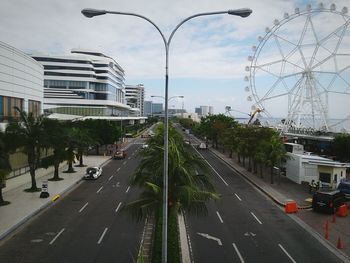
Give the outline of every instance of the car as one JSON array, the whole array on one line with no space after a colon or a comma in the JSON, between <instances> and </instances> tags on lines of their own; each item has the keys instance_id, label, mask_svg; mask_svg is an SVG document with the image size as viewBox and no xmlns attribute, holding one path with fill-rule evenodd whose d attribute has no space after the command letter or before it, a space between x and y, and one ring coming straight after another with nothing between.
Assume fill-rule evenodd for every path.
<instances>
[{"instance_id":1,"label":"car","mask_svg":"<svg viewBox=\"0 0 350 263\"><path fill-rule=\"evenodd\" d=\"M113 156L113 159L125 159L125 158L127 155L125 150L118 150L120 151L116 151Z\"/></svg>"},{"instance_id":2,"label":"car","mask_svg":"<svg viewBox=\"0 0 350 263\"><path fill-rule=\"evenodd\" d=\"M338 190L319 190L314 193L312 201L312 205L313 211L318 212L323 212L331 214L334 214L335 212L338 208L339 207L345 203L345 197L344 193L343 193Z\"/></svg>"},{"instance_id":3,"label":"car","mask_svg":"<svg viewBox=\"0 0 350 263\"><path fill-rule=\"evenodd\" d=\"M206 143L202 143L204 142L200 143L198 146L198 149L202 150L207 149L207 147Z\"/></svg>"},{"instance_id":4,"label":"car","mask_svg":"<svg viewBox=\"0 0 350 263\"><path fill-rule=\"evenodd\" d=\"M86 174L84 175L84 179L90 180L88 179L90 179L94 180L99 178L102 174L102 168L100 167L88 167L86 170Z\"/></svg>"},{"instance_id":5,"label":"car","mask_svg":"<svg viewBox=\"0 0 350 263\"><path fill-rule=\"evenodd\" d=\"M142 147L142 149L145 149L149 147L149 145L147 144L143 144Z\"/></svg>"},{"instance_id":6,"label":"car","mask_svg":"<svg viewBox=\"0 0 350 263\"><path fill-rule=\"evenodd\" d=\"M350 200L350 181L341 181L338 186L338 190L343 193L344 193L344 194L348 200L349 198Z\"/></svg>"}]
</instances>

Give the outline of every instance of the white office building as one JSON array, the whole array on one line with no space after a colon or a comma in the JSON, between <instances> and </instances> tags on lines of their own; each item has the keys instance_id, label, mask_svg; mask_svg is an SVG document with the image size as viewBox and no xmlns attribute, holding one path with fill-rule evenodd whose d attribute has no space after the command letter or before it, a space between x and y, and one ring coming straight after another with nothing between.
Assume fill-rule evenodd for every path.
<instances>
[{"instance_id":1,"label":"white office building","mask_svg":"<svg viewBox=\"0 0 350 263\"><path fill-rule=\"evenodd\" d=\"M213 115L214 113L213 106L200 106L197 108L195 108L195 113L197 113L199 117L205 117L209 115Z\"/></svg>"},{"instance_id":2,"label":"white office building","mask_svg":"<svg viewBox=\"0 0 350 263\"><path fill-rule=\"evenodd\" d=\"M126 103L125 97L124 76L124 71L120 65L112 58L107 56L102 53L88 50L73 49L69 55L61 56L32 55L32 57L44 66L44 109L45 113L56 113L69 115L88 116L125 116L129 115L131 109Z\"/></svg>"},{"instance_id":3,"label":"white office building","mask_svg":"<svg viewBox=\"0 0 350 263\"><path fill-rule=\"evenodd\" d=\"M42 113L43 95L43 66L29 56L17 49L2 42L0 42L0 123L4 123L19 116L18 112L14 109L16 107L27 112L31 112L35 115L39 115Z\"/></svg>"},{"instance_id":4,"label":"white office building","mask_svg":"<svg viewBox=\"0 0 350 263\"><path fill-rule=\"evenodd\" d=\"M131 107L133 111L137 113L137 116L144 116L144 86L143 84L139 84L137 85L125 85L125 96L127 105Z\"/></svg>"}]
</instances>

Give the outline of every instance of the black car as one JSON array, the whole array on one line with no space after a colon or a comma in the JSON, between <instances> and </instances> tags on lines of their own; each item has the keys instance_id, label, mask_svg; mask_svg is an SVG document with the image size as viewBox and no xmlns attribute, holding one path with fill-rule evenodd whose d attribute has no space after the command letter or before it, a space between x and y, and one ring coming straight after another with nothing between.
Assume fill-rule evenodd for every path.
<instances>
[{"instance_id":1,"label":"black car","mask_svg":"<svg viewBox=\"0 0 350 263\"><path fill-rule=\"evenodd\" d=\"M323 212L333 214L337 209L337 208L345 203L345 197L344 193L343 193L338 190L320 190L316 192L315 192L313 196L312 205L313 211L319 212Z\"/></svg>"}]
</instances>

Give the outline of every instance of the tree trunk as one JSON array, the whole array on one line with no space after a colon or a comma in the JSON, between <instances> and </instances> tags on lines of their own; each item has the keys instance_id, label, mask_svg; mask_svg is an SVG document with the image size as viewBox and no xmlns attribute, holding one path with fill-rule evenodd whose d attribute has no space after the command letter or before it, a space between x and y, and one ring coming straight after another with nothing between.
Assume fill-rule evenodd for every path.
<instances>
[{"instance_id":1,"label":"tree trunk","mask_svg":"<svg viewBox=\"0 0 350 263\"><path fill-rule=\"evenodd\" d=\"M234 151L230 150L229 157L230 158L232 158L233 152Z\"/></svg>"},{"instance_id":2,"label":"tree trunk","mask_svg":"<svg viewBox=\"0 0 350 263\"><path fill-rule=\"evenodd\" d=\"M260 163L260 175L262 179L263 177L263 165L264 164Z\"/></svg>"},{"instance_id":3,"label":"tree trunk","mask_svg":"<svg viewBox=\"0 0 350 263\"><path fill-rule=\"evenodd\" d=\"M241 163L241 157L239 153L237 155L238 159L238 163Z\"/></svg>"},{"instance_id":4,"label":"tree trunk","mask_svg":"<svg viewBox=\"0 0 350 263\"><path fill-rule=\"evenodd\" d=\"M74 161L70 160L68 162L68 168L67 173L73 173L74 171L73 166L73 162Z\"/></svg>"},{"instance_id":5,"label":"tree trunk","mask_svg":"<svg viewBox=\"0 0 350 263\"><path fill-rule=\"evenodd\" d=\"M55 162L54 165L54 173L53 180L60 180L59 175L59 162Z\"/></svg>"},{"instance_id":6,"label":"tree trunk","mask_svg":"<svg viewBox=\"0 0 350 263\"><path fill-rule=\"evenodd\" d=\"M246 159L244 155L243 157L243 167L245 167L245 159Z\"/></svg>"},{"instance_id":7,"label":"tree trunk","mask_svg":"<svg viewBox=\"0 0 350 263\"><path fill-rule=\"evenodd\" d=\"M84 166L83 161L83 155L81 152L79 155L79 166L83 167Z\"/></svg>"},{"instance_id":8,"label":"tree trunk","mask_svg":"<svg viewBox=\"0 0 350 263\"><path fill-rule=\"evenodd\" d=\"M251 158L252 157L248 157L248 171L251 172L252 171Z\"/></svg>"},{"instance_id":9,"label":"tree trunk","mask_svg":"<svg viewBox=\"0 0 350 263\"><path fill-rule=\"evenodd\" d=\"M35 170L33 166L31 164L30 168L31 184L31 188L29 189L33 190L37 190L38 189L36 183L35 174Z\"/></svg>"},{"instance_id":10,"label":"tree trunk","mask_svg":"<svg viewBox=\"0 0 350 263\"><path fill-rule=\"evenodd\" d=\"M0 205L4 203L4 201L2 193L2 186L3 182L1 180L0 182Z\"/></svg>"}]
</instances>

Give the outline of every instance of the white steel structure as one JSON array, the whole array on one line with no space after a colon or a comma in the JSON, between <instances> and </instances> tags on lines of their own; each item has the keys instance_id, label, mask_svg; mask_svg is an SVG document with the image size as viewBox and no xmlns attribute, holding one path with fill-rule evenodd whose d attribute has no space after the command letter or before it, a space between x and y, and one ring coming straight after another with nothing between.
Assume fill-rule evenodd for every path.
<instances>
[{"instance_id":1,"label":"white steel structure","mask_svg":"<svg viewBox=\"0 0 350 263\"><path fill-rule=\"evenodd\" d=\"M117 116L128 115L131 108L126 105L125 99L124 76L124 70L114 59L99 52L79 49L73 49L70 55L60 56L31 55L32 57L44 66L44 108L46 113L55 113L84 116Z\"/></svg>"},{"instance_id":2,"label":"white steel structure","mask_svg":"<svg viewBox=\"0 0 350 263\"><path fill-rule=\"evenodd\" d=\"M347 120L350 108L348 102L350 98L350 34L348 9L345 7L338 11L333 3L329 8L321 4L314 8L309 4L304 11L296 8L294 14L285 13L282 20L275 19L272 27L266 28L265 35L258 37L259 44L252 47L253 55L248 57L250 64L245 70L250 74L244 77L248 84L244 89L252 94L246 99L254 102L252 110L258 108L263 110L262 114L269 118L286 118L282 130L286 131L290 128L311 128L317 130L331 131L332 126L329 119Z\"/></svg>"},{"instance_id":3,"label":"white steel structure","mask_svg":"<svg viewBox=\"0 0 350 263\"><path fill-rule=\"evenodd\" d=\"M143 84L139 84L137 85L125 85L125 96L127 105L128 105L136 111L138 112L137 116L144 116L144 86Z\"/></svg>"},{"instance_id":4,"label":"white steel structure","mask_svg":"<svg viewBox=\"0 0 350 263\"><path fill-rule=\"evenodd\" d=\"M42 113L43 94L43 68L41 64L19 50L0 41L0 122L5 122L19 116L18 112L16 112L14 107L16 107L27 112L31 112L35 115L38 115Z\"/></svg>"}]
</instances>

